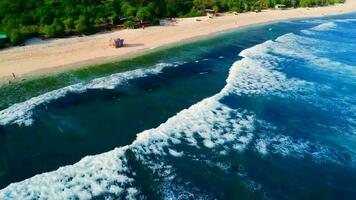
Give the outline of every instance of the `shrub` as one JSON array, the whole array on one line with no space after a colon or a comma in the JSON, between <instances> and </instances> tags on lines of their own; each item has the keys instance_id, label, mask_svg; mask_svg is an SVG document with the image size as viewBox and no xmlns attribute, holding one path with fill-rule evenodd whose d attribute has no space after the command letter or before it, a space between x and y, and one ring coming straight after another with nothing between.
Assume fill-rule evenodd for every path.
<instances>
[{"instance_id":1,"label":"shrub","mask_svg":"<svg viewBox=\"0 0 356 200\"><path fill-rule=\"evenodd\" d=\"M144 7L141 7L137 12L136 17L141 20L147 20L151 18L151 13L150 13L148 8Z\"/></svg>"},{"instance_id":2,"label":"shrub","mask_svg":"<svg viewBox=\"0 0 356 200\"><path fill-rule=\"evenodd\" d=\"M21 34L23 34L24 37L27 38L39 36L39 27L35 25L29 25L25 26L20 26L18 30Z\"/></svg>"},{"instance_id":3,"label":"shrub","mask_svg":"<svg viewBox=\"0 0 356 200\"><path fill-rule=\"evenodd\" d=\"M63 23L59 19L55 19L53 24L52 25L48 25L44 27L43 31L45 35L45 37L50 38L58 37L62 37L64 35L65 31L65 27Z\"/></svg>"},{"instance_id":4,"label":"shrub","mask_svg":"<svg viewBox=\"0 0 356 200\"><path fill-rule=\"evenodd\" d=\"M87 17L83 15L81 15L77 21L76 24L76 31L80 33L86 34L90 34L95 32L95 28L91 22L89 21L88 17Z\"/></svg>"},{"instance_id":5,"label":"shrub","mask_svg":"<svg viewBox=\"0 0 356 200\"><path fill-rule=\"evenodd\" d=\"M9 35L10 41L10 43L13 45L19 45L24 43L25 41L25 39L24 35L17 30L12 31Z\"/></svg>"},{"instance_id":6,"label":"shrub","mask_svg":"<svg viewBox=\"0 0 356 200\"><path fill-rule=\"evenodd\" d=\"M65 32L69 33L72 32L75 28L75 24L73 18L68 18L63 21L65 29Z\"/></svg>"},{"instance_id":7,"label":"shrub","mask_svg":"<svg viewBox=\"0 0 356 200\"><path fill-rule=\"evenodd\" d=\"M185 17L192 17L201 16L205 14L201 11L194 8L190 11L190 12L185 15Z\"/></svg>"},{"instance_id":8,"label":"shrub","mask_svg":"<svg viewBox=\"0 0 356 200\"><path fill-rule=\"evenodd\" d=\"M2 41L0 41L0 49L4 48L5 47L5 43Z\"/></svg>"},{"instance_id":9,"label":"shrub","mask_svg":"<svg viewBox=\"0 0 356 200\"><path fill-rule=\"evenodd\" d=\"M126 20L128 21L125 21L123 25L125 29L126 28L130 28L132 29L136 28L136 24L131 20Z\"/></svg>"}]
</instances>

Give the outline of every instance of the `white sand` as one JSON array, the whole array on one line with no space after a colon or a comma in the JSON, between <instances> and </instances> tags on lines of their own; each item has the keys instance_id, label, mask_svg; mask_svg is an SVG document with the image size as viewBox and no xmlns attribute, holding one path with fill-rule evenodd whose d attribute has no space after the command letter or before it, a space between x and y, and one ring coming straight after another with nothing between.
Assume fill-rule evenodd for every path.
<instances>
[{"instance_id":1,"label":"white sand","mask_svg":"<svg viewBox=\"0 0 356 200\"><path fill-rule=\"evenodd\" d=\"M149 27L145 29L127 30L121 30L82 37L76 37L44 41L32 40L29 45L21 47L14 47L0 51L0 81L5 81L12 78L12 73L15 73L18 78L33 75L37 75L77 67L107 62L122 59L142 53L155 48L177 43L181 41L200 37L219 32L244 26L281 20L311 17L319 17L329 15L334 15L351 12L356 12L356 0L347 0L346 4L340 4L326 7L306 8L302 8L286 10L266 10L259 13L250 12L237 15L227 14L211 19L204 17L178 19L174 25ZM108 46L110 38L125 38L126 47L116 49Z\"/></svg>"}]
</instances>

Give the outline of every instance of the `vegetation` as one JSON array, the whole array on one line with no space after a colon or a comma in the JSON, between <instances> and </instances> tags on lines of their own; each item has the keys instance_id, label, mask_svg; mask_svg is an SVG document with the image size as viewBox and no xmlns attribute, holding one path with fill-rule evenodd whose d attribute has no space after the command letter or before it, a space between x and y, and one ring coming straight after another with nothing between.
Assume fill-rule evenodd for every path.
<instances>
[{"instance_id":1,"label":"vegetation","mask_svg":"<svg viewBox=\"0 0 356 200\"><path fill-rule=\"evenodd\" d=\"M76 34L91 34L104 29L109 29L120 24L128 28L135 28L137 21L148 21L156 24L161 17L187 17L203 15L205 9L213 9L217 11L235 11L240 12L260 10L264 8L272 7L276 4L284 4L289 7L325 5L332 4L344 1L345 0L99 0L0 0L0 32L9 35L11 45L18 45L24 42L26 38L34 37L38 36L47 38L60 37ZM0 47L5 45L0 43Z\"/></svg>"}]
</instances>

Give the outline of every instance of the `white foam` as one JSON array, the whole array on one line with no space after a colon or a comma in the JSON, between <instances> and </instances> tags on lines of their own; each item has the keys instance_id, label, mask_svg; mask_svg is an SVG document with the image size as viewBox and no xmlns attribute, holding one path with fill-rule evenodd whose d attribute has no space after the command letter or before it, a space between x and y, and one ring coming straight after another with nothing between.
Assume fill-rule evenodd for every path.
<instances>
[{"instance_id":1,"label":"white foam","mask_svg":"<svg viewBox=\"0 0 356 200\"><path fill-rule=\"evenodd\" d=\"M98 78L86 83L80 83L55 90L46 93L39 96L34 97L24 102L19 103L15 104L4 110L0 111L0 125L12 124L25 125L31 125L33 121L32 116L32 110L36 107L42 104L47 103L56 99L63 97L69 93L82 93L90 89L113 89L131 79L143 77L154 74L157 74L161 72L163 68L168 67L174 66L175 65L164 63L159 63L152 68L138 69L131 71L124 72L111 75L106 77Z\"/></svg>"},{"instance_id":2,"label":"white foam","mask_svg":"<svg viewBox=\"0 0 356 200\"><path fill-rule=\"evenodd\" d=\"M224 145L230 143L239 142L235 145L246 146L246 143L242 143L236 139L246 135L239 135L241 129L245 129L251 132L254 128L253 123L254 117L243 111L237 111L229 108L223 104L218 102L218 96L213 96L202 101L192 106L188 109L179 112L176 116L172 117L155 129L147 130L139 134L133 144L136 148L133 149L140 155L149 154L161 154L165 151L164 146L170 142L176 140L180 140L180 143L187 143L199 147L211 148L216 147L224 148Z\"/></svg>"},{"instance_id":3,"label":"white foam","mask_svg":"<svg viewBox=\"0 0 356 200\"><path fill-rule=\"evenodd\" d=\"M278 63L284 60L276 56L269 54L269 52L274 52L274 45L277 43L273 41L267 41L263 43L242 51L239 55L243 57L243 59L234 63L230 70L226 85L222 92L224 95L231 93L241 95L258 95L275 93L276 94L281 94L286 92L300 89L310 83L304 82L306 81L291 78L287 78L285 74L275 69L281 68Z\"/></svg>"},{"instance_id":4,"label":"white foam","mask_svg":"<svg viewBox=\"0 0 356 200\"><path fill-rule=\"evenodd\" d=\"M316 67L320 70L337 71L338 74L342 73L345 75L356 75L355 67L350 65L338 62L330 59L331 58L321 56L326 50L328 53L333 52L337 49L339 50L341 48L337 48L338 43L327 41L318 40L300 36L295 35L291 35L290 38L291 38L289 44L293 44L293 48L288 48L286 47L282 50L286 56L287 55L305 60L312 64L311 67ZM323 43L323 46L318 44ZM345 46L345 44L342 45Z\"/></svg>"},{"instance_id":5,"label":"white foam","mask_svg":"<svg viewBox=\"0 0 356 200\"><path fill-rule=\"evenodd\" d=\"M284 56L289 57L292 59L301 59L310 63L312 67L318 67L318 69L323 70L335 71L336 69L340 73L356 75L356 71L354 67L346 64L331 60L330 58L320 56L326 51L330 52L334 51L336 44L332 42L315 39L290 33L291 34L286 34L277 38L276 41L265 45L266 52L272 52L280 56ZM278 59L271 55L264 60L273 60L272 66L275 66L277 61L274 60ZM256 59L261 63L261 58ZM318 45L322 43L325 45ZM253 52L249 53L253 55ZM281 60L283 58L277 58ZM251 49L248 50L251 51Z\"/></svg>"},{"instance_id":6,"label":"white foam","mask_svg":"<svg viewBox=\"0 0 356 200\"><path fill-rule=\"evenodd\" d=\"M336 19L338 20L334 20L337 22L356 22L356 19Z\"/></svg>"},{"instance_id":7,"label":"white foam","mask_svg":"<svg viewBox=\"0 0 356 200\"><path fill-rule=\"evenodd\" d=\"M318 31L325 31L333 29L337 27L337 25L333 22L327 22L322 24L321 24L315 27L311 28L311 30Z\"/></svg>"},{"instance_id":8,"label":"white foam","mask_svg":"<svg viewBox=\"0 0 356 200\"><path fill-rule=\"evenodd\" d=\"M169 152L172 156L177 157L182 157L184 153L182 152L178 152L172 149L169 149Z\"/></svg>"},{"instance_id":9,"label":"white foam","mask_svg":"<svg viewBox=\"0 0 356 200\"><path fill-rule=\"evenodd\" d=\"M300 138L296 138L282 134L280 129L270 124L260 120L258 120L259 125L263 130L257 135L255 135L255 139L251 145L261 156L266 156L272 154L278 154L283 156L287 156L297 158L306 158L304 157L312 158L314 162L331 162L335 164L342 164L343 160L340 160L340 152L336 150L331 147L323 145L315 141ZM299 134L294 133L295 136Z\"/></svg>"},{"instance_id":10,"label":"white foam","mask_svg":"<svg viewBox=\"0 0 356 200\"><path fill-rule=\"evenodd\" d=\"M337 28L338 24L336 23L351 23L356 22L356 20L354 19L338 19L334 20L318 20L312 21L315 23L320 24L312 28L300 31L308 35L312 35L316 33L314 32L319 32L332 30Z\"/></svg>"},{"instance_id":11,"label":"white foam","mask_svg":"<svg viewBox=\"0 0 356 200\"><path fill-rule=\"evenodd\" d=\"M128 147L121 147L120 149L116 149L96 156L87 156L77 163L73 165L62 167L55 171L35 176L19 183L12 184L3 190L0 191L0 199L50 199L54 198L59 199L89 199L92 197L102 195L104 194L117 196L126 192L122 189L124 186L129 187L134 180L126 175L128 169L124 154L127 148Z\"/></svg>"},{"instance_id":12,"label":"white foam","mask_svg":"<svg viewBox=\"0 0 356 200\"><path fill-rule=\"evenodd\" d=\"M343 161L340 161L340 153L330 148L328 148L320 144L306 140L292 138L288 136L284 135L278 135L268 134L266 135L262 135L261 138L257 139L254 144L254 147L258 153L259 153L263 156L270 154L278 154L284 156L291 156L297 158L304 158L307 156L313 159L314 162L323 162L327 161L336 164L342 164Z\"/></svg>"}]
</instances>

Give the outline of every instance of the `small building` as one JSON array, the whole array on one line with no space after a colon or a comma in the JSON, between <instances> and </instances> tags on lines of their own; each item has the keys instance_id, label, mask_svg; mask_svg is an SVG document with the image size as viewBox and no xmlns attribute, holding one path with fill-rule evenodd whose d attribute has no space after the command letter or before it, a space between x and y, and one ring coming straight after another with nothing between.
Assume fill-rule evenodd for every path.
<instances>
[{"instance_id":1,"label":"small building","mask_svg":"<svg viewBox=\"0 0 356 200\"><path fill-rule=\"evenodd\" d=\"M275 9L279 9L282 10L286 9L286 5L282 4L276 4L275 7Z\"/></svg>"},{"instance_id":2,"label":"small building","mask_svg":"<svg viewBox=\"0 0 356 200\"><path fill-rule=\"evenodd\" d=\"M4 43L8 42L9 39L7 35L3 34L0 34L0 41Z\"/></svg>"},{"instance_id":3,"label":"small building","mask_svg":"<svg viewBox=\"0 0 356 200\"><path fill-rule=\"evenodd\" d=\"M110 46L114 47L115 48L123 47L124 45L124 39L116 38L118 39L111 39L110 42Z\"/></svg>"}]
</instances>

